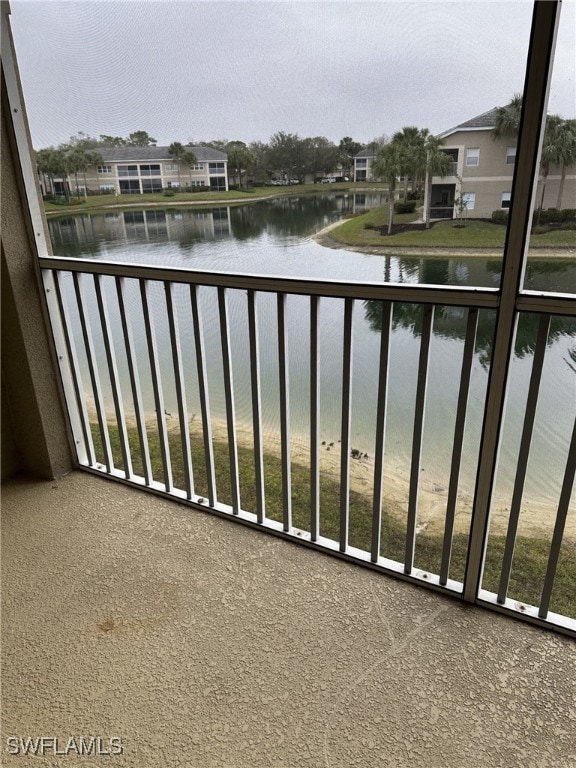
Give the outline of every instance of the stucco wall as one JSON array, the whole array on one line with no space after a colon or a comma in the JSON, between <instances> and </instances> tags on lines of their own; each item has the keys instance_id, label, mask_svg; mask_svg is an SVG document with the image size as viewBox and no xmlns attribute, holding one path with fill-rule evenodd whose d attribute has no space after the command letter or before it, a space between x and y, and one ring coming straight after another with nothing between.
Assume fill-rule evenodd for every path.
<instances>
[{"instance_id":1,"label":"stucco wall","mask_svg":"<svg viewBox=\"0 0 576 768\"><path fill-rule=\"evenodd\" d=\"M71 469L72 461L65 421L43 313L37 273L35 247L29 236L28 217L4 83L2 81L2 111L0 148L2 172L1 177L1 243L2 405L2 480L20 470L41 478L58 477Z\"/></svg>"}]
</instances>

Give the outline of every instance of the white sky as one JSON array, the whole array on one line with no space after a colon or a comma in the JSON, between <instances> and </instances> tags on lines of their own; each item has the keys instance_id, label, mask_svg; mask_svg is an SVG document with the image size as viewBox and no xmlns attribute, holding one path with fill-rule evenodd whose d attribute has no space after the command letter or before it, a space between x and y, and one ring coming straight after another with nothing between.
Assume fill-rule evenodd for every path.
<instances>
[{"instance_id":1,"label":"white sky","mask_svg":"<svg viewBox=\"0 0 576 768\"><path fill-rule=\"evenodd\" d=\"M55 2L11 0L12 24L34 146L38 148L67 141L74 133L126 135L136 130L146 130L162 144L220 139L266 142L279 129L305 136L323 135L336 142L347 135L362 143L412 124L437 133L507 101L522 88L532 9L530 0L391 2L365 2L243 1L159 2L106 0ZM576 0L564 0L548 111L571 117L576 115L575 71Z\"/></svg>"}]
</instances>

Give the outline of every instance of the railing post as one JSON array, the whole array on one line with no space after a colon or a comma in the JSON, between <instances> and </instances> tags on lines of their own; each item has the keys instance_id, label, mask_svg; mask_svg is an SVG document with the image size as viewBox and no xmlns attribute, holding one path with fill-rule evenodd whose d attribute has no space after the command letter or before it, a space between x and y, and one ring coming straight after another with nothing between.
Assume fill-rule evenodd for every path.
<instances>
[{"instance_id":1,"label":"railing post","mask_svg":"<svg viewBox=\"0 0 576 768\"><path fill-rule=\"evenodd\" d=\"M509 367L513 355L517 321L516 301L523 285L525 267L536 187L555 43L558 25L561 0L537 0L534 5L515 169L512 190L512 201L502 267L499 308L497 312L496 325L482 433L463 593L466 602L475 602L481 585L487 538L490 507L494 478L497 465Z\"/></svg>"}]
</instances>

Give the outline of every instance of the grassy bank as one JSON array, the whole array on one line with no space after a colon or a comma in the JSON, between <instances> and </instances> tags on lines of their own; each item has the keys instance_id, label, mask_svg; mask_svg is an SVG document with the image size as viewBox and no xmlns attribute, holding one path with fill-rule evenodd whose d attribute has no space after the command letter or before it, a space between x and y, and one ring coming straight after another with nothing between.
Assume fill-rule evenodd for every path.
<instances>
[{"instance_id":1,"label":"grassy bank","mask_svg":"<svg viewBox=\"0 0 576 768\"><path fill-rule=\"evenodd\" d=\"M549 550L549 541L543 538L518 537L509 591L515 599L531 604L539 603ZM574 589L574 564L576 556L576 542L564 542L550 609L568 616L576 617L576 593ZM403 563L405 543L405 510L400 504L393 507L386 504L383 508L381 555ZM350 495L350 518L349 545L370 551L371 535L371 496L353 491ZM292 498L293 526L310 531L310 479L308 466L292 462ZM337 541L339 537L339 485L333 478L323 475L321 479L320 507L321 511L321 534ZM264 456L266 515L277 521L282 521L282 474L280 458L269 453ZM256 511L255 477L253 453L250 447L238 445L238 454L241 500L242 509ZM415 567L434 573L439 573L443 541L441 536L423 532L416 538ZM226 441L213 440L218 498L221 503L231 503L228 449ZM484 588L496 592L505 541L504 536L491 536L487 552ZM195 492L207 496L206 468L201 437L198 429L191 434ZM462 581L464 572L468 540L466 534L454 534L450 578ZM183 489L185 484L179 432L174 431L168 436L175 486ZM158 435L149 428L149 444L154 477L162 481L162 463ZM142 474L139 443L136 428L129 428L129 438L135 473ZM117 429L110 427L115 466L123 467ZM92 430L98 457L102 457L101 443L97 427L93 425Z\"/></svg>"},{"instance_id":2,"label":"grassy bank","mask_svg":"<svg viewBox=\"0 0 576 768\"><path fill-rule=\"evenodd\" d=\"M328 185L322 184L307 184L287 186L271 186L253 187L248 190L231 190L223 192L208 191L195 193L189 192L180 192L167 196L163 193L124 195L94 195L80 199L72 197L69 204L44 203L45 212L52 215L88 212L95 213L99 211L127 207L172 207L180 205L188 207L196 205L203 207L212 204L216 205L223 204L228 205L249 202L253 200L304 194L325 194L331 192L356 192L370 190L385 191L386 186L372 183L360 183L340 182Z\"/></svg>"},{"instance_id":3,"label":"grassy bank","mask_svg":"<svg viewBox=\"0 0 576 768\"><path fill-rule=\"evenodd\" d=\"M359 246L439 248L487 248L500 249L504 247L506 229L504 225L469 219L463 227L457 226L455 221L441 221L436 223L428 230L401 232L390 236L381 234L370 226L381 226L387 224L387 208L385 207L347 221L330 231L330 238L342 244L352 246ZM576 249L576 232L572 230L557 230L539 234L532 234L530 242L530 248L572 247ZM394 216L394 223L413 221L417 218L415 214Z\"/></svg>"}]
</instances>

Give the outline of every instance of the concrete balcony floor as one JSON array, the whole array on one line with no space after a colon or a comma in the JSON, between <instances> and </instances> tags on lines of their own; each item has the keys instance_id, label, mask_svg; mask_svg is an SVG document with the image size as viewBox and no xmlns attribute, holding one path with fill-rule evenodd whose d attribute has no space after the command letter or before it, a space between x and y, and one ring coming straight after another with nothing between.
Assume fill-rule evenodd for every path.
<instances>
[{"instance_id":1,"label":"concrete balcony floor","mask_svg":"<svg viewBox=\"0 0 576 768\"><path fill-rule=\"evenodd\" d=\"M260 768L315 768L388 767L400 768L567 767L576 765L576 646L571 640L435 594L188 508L84 473L74 473L57 482L10 481L3 486L2 566L3 570L3 766L95 766L147 768ZM9 757L6 736L37 736L122 738L124 754L111 757Z\"/></svg>"}]
</instances>

